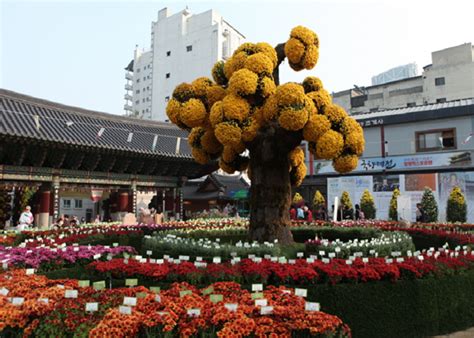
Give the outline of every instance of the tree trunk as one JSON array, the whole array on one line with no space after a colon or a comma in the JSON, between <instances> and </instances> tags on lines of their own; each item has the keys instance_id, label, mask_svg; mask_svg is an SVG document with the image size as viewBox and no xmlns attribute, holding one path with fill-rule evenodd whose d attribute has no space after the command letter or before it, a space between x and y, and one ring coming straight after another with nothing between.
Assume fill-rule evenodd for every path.
<instances>
[{"instance_id":1,"label":"tree trunk","mask_svg":"<svg viewBox=\"0 0 474 338\"><path fill-rule=\"evenodd\" d=\"M288 157L289 151L299 144L300 139L294 137L290 138L279 128L270 127L260 131L259 135L250 150L250 175L251 179L250 198L250 224L249 233L250 239L262 242L266 241L273 242L276 238L280 244L289 244L293 242L293 238L289 228L290 224L289 213L291 201L291 187L289 171L290 165Z\"/></svg>"}]
</instances>

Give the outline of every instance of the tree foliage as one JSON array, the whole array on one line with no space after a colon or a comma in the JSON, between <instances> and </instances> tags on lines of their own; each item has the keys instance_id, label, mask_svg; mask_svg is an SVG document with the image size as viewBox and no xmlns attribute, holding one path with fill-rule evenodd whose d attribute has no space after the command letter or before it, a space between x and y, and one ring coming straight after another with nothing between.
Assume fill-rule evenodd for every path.
<instances>
[{"instance_id":1,"label":"tree foliage","mask_svg":"<svg viewBox=\"0 0 474 338\"><path fill-rule=\"evenodd\" d=\"M375 219L376 217L376 211L374 199L372 195L369 191L368 189L365 189L361 197L360 203L360 207L364 214L366 219Z\"/></svg>"},{"instance_id":2,"label":"tree foliage","mask_svg":"<svg viewBox=\"0 0 474 338\"><path fill-rule=\"evenodd\" d=\"M448 222L459 222L464 223L467 219L467 207L465 198L460 188L458 187L454 187L451 192L447 202L447 206L446 213Z\"/></svg>"},{"instance_id":3,"label":"tree foliage","mask_svg":"<svg viewBox=\"0 0 474 338\"><path fill-rule=\"evenodd\" d=\"M432 191L429 187L425 187L424 192L422 196L421 202L421 206L424 213L424 222L437 222L438 220L438 206L436 200Z\"/></svg>"}]
</instances>

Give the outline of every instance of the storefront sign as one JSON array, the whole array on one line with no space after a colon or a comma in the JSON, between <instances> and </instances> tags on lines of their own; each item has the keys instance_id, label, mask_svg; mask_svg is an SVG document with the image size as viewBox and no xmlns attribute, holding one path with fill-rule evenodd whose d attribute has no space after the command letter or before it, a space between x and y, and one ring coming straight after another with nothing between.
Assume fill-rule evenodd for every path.
<instances>
[{"instance_id":1,"label":"storefront sign","mask_svg":"<svg viewBox=\"0 0 474 338\"><path fill-rule=\"evenodd\" d=\"M472 165L472 159L471 152L451 152L447 153L438 153L418 155L382 157L366 158L360 158L357 167L353 172L362 173L369 172L392 171L423 169L446 167L455 167L468 166ZM332 166L331 162L327 161L315 161L315 168L316 174L332 174L336 173Z\"/></svg>"},{"instance_id":2,"label":"storefront sign","mask_svg":"<svg viewBox=\"0 0 474 338\"><path fill-rule=\"evenodd\" d=\"M91 198L94 203L99 201L102 198L103 194L103 190L101 189L91 189Z\"/></svg>"}]
</instances>

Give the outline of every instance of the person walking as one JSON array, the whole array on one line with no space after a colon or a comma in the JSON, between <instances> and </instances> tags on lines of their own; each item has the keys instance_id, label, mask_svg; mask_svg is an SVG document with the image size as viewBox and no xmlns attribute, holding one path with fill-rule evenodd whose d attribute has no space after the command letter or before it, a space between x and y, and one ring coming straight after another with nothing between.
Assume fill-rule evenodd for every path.
<instances>
[{"instance_id":1,"label":"person walking","mask_svg":"<svg viewBox=\"0 0 474 338\"><path fill-rule=\"evenodd\" d=\"M26 206L25 210L22 213L20 217L19 222L17 229L17 230L22 231L28 229L33 223L34 219L33 215L31 211L31 207L30 206Z\"/></svg>"}]
</instances>

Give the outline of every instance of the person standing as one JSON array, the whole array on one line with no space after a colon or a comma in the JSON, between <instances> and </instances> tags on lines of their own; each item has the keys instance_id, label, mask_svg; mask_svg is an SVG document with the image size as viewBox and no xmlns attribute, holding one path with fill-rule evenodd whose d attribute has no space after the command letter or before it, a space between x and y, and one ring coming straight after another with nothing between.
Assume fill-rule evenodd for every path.
<instances>
[{"instance_id":1,"label":"person standing","mask_svg":"<svg viewBox=\"0 0 474 338\"><path fill-rule=\"evenodd\" d=\"M25 210L22 213L20 217L19 222L17 229L20 231L26 230L28 228L33 224L33 219L34 221L33 215L31 211L31 207L30 206L26 206Z\"/></svg>"},{"instance_id":2,"label":"person standing","mask_svg":"<svg viewBox=\"0 0 474 338\"><path fill-rule=\"evenodd\" d=\"M424 222L425 220L425 213L422 207L421 203L417 203L416 206L416 222Z\"/></svg>"}]
</instances>

